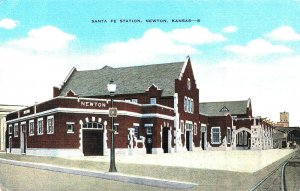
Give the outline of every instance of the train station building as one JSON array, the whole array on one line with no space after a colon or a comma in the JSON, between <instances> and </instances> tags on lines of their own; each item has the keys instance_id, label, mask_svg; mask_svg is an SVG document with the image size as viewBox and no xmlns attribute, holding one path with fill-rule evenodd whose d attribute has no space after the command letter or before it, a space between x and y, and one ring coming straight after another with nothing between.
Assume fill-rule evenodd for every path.
<instances>
[{"instance_id":1,"label":"train station building","mask_svg":"<svg viewBox=\"0 0 300 191\"><path fill-rule=\"evenodd\" d=\"M75 156L108 155L111 147L110 143L111 121L108 111L111 104L111 98L106 85L113 79L117 86L114 96L114 106L117 110L117 115L114 119L114 129L116 154L124 155L168 153L210 149L214 150L247 149L267 149L272 148L272 137L273 125L261 118L252 116L251 100L226 102L199 103L199 94L190 58L189 57L183 62L116 68L106 66L98 70L77 71L74 67L65 80L62 86L53 88L53 98L7 115L6 147L7 152L32 155L55 156Z\"/></svg>"}]
</instances>

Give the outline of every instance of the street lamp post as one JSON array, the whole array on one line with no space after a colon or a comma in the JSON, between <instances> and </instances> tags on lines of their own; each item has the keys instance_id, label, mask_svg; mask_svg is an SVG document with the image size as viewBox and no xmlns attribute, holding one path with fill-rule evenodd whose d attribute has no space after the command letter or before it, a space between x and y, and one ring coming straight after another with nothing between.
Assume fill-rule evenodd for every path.
<instances>
[{"instance_id":1,"label":"street lamp post","mask_svg":"<svg viewBox=\"0 0 300 191\"><path fill-rule=\"evenodd\" d=\"M115 143L114 136L115 132L114 123L114 114L111 113L114 112L113 107L113 97L116 90L116 85L112 79L108 85L107 83L107 88L110 94L111 102L111 107L109 111L109 116L111 116L111 131L110 129L111 137L111 141L110 158L110 165L109 172L117 172L117 170L115 164Z\"/></svg>"}]
</instances>

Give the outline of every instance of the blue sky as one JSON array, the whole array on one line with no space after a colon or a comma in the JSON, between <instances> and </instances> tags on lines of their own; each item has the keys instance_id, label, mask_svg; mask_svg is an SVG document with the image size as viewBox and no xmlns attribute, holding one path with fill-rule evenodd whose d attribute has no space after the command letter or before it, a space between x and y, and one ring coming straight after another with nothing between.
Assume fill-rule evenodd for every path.
<instances>
[{"instance_id":1,"label":"blue sky","mask_svg":"<svg viewBox=\"0 0 300 191\"><path fill-rule=\"evenodd\" d=\"M118 66L123 66L149 64L177 61L183 61L187 55L191 57L200 93L200 101L214 101L252 99L254 114L270 118L274 121L279 121L279 111L289 111L292 125L300 125L299 112L296 106L300 99L300 91L296 83L300 81L297 71L300 71L300 0L238 0L195 0L185 1L181 0L165 1L154 0L102 1L66 1L0 0L0 86L10 90L1 93L0 104L23 104L30 105L36 102L44 101L52 97L52 86L59 86L74 65L78 70L89 69L99 69L105 65ZM172 19L200 19L200 22L188 22L182 23L172 22ZM140 19L142 23L120 23L120 19ZM148 23L145 19L166 19L168 23ZM96 19L105 19L108 23L91 23ZM118 21L111 24L112 18Z\"/></svg>"}]
</instances>

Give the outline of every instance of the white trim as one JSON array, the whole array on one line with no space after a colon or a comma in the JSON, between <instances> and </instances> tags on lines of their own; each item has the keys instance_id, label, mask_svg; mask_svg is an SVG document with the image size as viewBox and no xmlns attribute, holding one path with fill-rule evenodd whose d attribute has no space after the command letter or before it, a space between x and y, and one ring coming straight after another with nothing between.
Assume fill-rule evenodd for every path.
<instances>
[{"instance_id":1,"label":"white trim","mask_svg":"<svg viewBox=\"0 0 300 191\"><path fill-rule=\"evenodd\" d=\"M52 114L51 116L47 116L47 134L54 134L54 126L55 128L54 123L54 117ZM53 131L50 131L49 124L49 120L52 120L53 125L52 123L53 127Z\"/></svg>"},{"instance_id":2,"label":"white trim","mask_svg":"<svg viewBox=\"0 0 300 191\"><path fill-rule=\"evenodd\" d=\"M37 123L37 135L43 135L44 129L44 124L42 116L41 118L38 118ZM42 121L41 124L41 132L39 132L39 122Z\"/></svg>"},{"instance_id":3,"label":"white trim","mask_svg":"<svg viewBox=\"0 0 300 191\"><path fill-rule=\"evenodd\" d=\"M70 113L93 114L103 114L108 115L108 110L90 109L70 108L57 108L53 109L30 115L15 119L6 122L8 123L12 123L21 121L37 117L41 117L46 115L50 115L56 113ZM118 115L123 115L135 117L144 118L148 118L155 117L163 119L174 120L174 116L170 116L161 114L154 113L142 114L139 113L122 110L120 110L119 112L118 110Z\"/></svg>"},{"instance_id":4,"label":"white trim","mask_svg":"<svg viewBox=\"0 0 300 191\"><path fill-rule=\"evenodd\" d=\"M211 130L211 144L220 144L221 142L221 130L220 126L218 127L212 127ZM218 129L219 131L219 142L213 142L213 129Z\"/></svg>"},{"instance_id":5,"label":"white trim","mask_svg":"<svg viewBox=\"0 0 300 191\"><path fill-rule=\"evenodd\" d=\"M184 63L184 65L181 71L179 76L179 80L181 80L185 71L189 58L190 59L188 55Z\"/></svg>"},{"instance_id":6,"label":"white trim","mask_svg":"<svg viewBox=\"0 0 300 191\"><path fill-rule=\"evenodd\" d=\"M70 134L74 134L74 130L75 122L66 122L67 129L67 133ZM73 127L72 131L69 131L68 129L68 125L73 125Z\"/></svg>"},{"instance_id":7,"label":"white trim","mask_svg":"<svg viewBox=\"0 0 300 191\"><path fill-rule=\"evenodd\" d=\"M140 124L138 123L133 123L133 126L140 126Z\"/></svg>"},{"instance_id":8,"label":"white trim","mask_svg":"<svg viewBox=\"0 0 300 191\"><path fill-rule=\"evenodd\" d=\"M148 123L143 125L146 127L153 127L153 126L152 122L151 124Z\"/></svg>"},{"instance_id":9,"label":"white trim","mask_svg":"<svg viewBox=\"0 0 300 191\"><path fill-rule=\"evenodd\" d=\"M28 124L29 128L28 126L29 131L28 129L29 133L29 136L34 136L35 125L34 124L34 119L30 120L29 121L29 126ZM33 124L33 131L31 134L31 124Z\"/></svg>"},{"instance_id":10,"label":"white trim","mask_svg":"<svg viewBox=\"0 0 300 191\"><path fill-rule=\"evenodd\" d=\"M13 134L13 127L11 123L8 127L8 130L10 135Z\"/></svg>"},{"instance_id":11,"label":"white trim","mask_svg":"<svg viewBox=\"0 0 300 191\"><path fill-rule=\"evenodd\" d=\"M19 124L17 123L14 124L14 137L18 137L19 136L19 133L20 131L19 131ZM16 130L18 130L16 131ZM17 132L17 133L16 132Z\"/></svg>"}]
</instances>

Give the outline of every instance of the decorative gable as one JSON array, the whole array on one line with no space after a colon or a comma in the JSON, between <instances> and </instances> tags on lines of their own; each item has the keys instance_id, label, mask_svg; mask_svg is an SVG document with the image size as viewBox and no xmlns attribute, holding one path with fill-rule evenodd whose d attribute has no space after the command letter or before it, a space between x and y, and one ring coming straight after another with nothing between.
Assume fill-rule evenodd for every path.
<instances>
[{"instance_id":1,"label":"decorative gable","mask_svg":"<svg viewBox=\"0 0 300 191\"><path fill-rule=\"evenodd\" d=\"M218 112L229 112L229 109L225 106Z\"/></svg>"}]
</instances>

